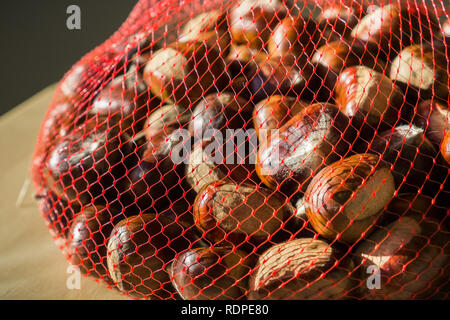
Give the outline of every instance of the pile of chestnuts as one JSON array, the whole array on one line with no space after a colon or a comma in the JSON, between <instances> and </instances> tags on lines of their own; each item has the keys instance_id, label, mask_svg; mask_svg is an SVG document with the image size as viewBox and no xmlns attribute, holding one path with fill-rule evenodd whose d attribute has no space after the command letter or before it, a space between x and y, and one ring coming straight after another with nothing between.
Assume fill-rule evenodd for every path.
<instances>
[{"instance_id":1,"label":"pile of chestnuts","mask_svg":"<svg viewBox=\"0 0 450 320\"><path fill-rule=\"evenodd\" d=\"M32 169L41 209L49 226L73 265L86 275L99 279L128 296L146 299L449 299L449 281L450 135L449 30L432 11L414 4L369 6L357 2L320 5L318 14L299 1L263 0L237 0L229 6L198 13L180 21L168 36L142 30L87 55L63 79L41 130ZM373 289L367 281L379 275L379 288Z\"/></svg>"}]
</instances>

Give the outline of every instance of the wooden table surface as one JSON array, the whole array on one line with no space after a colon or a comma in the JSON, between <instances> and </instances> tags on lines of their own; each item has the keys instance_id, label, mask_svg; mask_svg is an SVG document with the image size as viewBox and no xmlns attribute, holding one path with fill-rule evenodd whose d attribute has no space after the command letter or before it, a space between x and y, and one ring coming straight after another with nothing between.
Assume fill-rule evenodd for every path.
<instances>
[{"instance_id":1,"label":"wooden table surface","mask_svg":"<svg viewBox=\"0 0 450 320\"><path fill-rule=\"evenodd\" d=\"M71 288L76 282L73 278L72 270L68 269L70 265L52 239L34 199L34 192L30 179L30 165L38 131L56 86L51 86L31 98L0 118L0 150L2 150L0 158L0 231L0 299L128 299L115 291L107 289L103 284L97 283L90 278L81 277L79 289Z\"/></svg>"}]
</instances>

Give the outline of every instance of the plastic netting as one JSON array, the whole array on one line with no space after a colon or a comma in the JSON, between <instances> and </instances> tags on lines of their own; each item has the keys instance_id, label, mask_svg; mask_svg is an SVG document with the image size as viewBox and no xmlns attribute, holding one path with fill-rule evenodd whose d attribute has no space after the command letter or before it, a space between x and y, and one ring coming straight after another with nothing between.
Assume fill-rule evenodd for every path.
<instances>
[{"instance_id":1,"label":"plastic netting","mask_svg":"<svg viewBox=\"0 0 450 320\"><path fill-rule=\"evenodd\" d=\"M69 261L84 273L130 297L152 299L449 299L449 175L450 149L448 11L442 2L402 1L398 2L250 0L238 1L165 1L140 0L122 27L107 41L81 59L62 79L43 123L38 140L32 168L38 202L52 234Z\"/></svg>"}]
</instances>

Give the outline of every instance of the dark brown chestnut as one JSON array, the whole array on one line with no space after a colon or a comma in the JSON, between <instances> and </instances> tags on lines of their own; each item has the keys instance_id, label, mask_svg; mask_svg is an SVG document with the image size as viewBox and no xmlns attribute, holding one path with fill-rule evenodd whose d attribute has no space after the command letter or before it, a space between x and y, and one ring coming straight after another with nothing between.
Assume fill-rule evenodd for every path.
<instances>
[{"instance_id":1,"label":"dark brown chestnut","mask_svg":"<svg viewBox=\"0 0 450 320\"><path fill-rule=\"evenodd\" d=\"M107 269L107 243L114 225L125 217L119 213L115 215L112 210L103 206L88 206L78 213L71 225L71 233L69 239L69 254L72 265L77 266L83 274L87 274L94 277L99 278L112 285Z\"/></svg>"},{"instance_id":2,"label":"dark brown chestnut","mask_svg":"<svg viewBox=\"0 0 450 320\"><path fill-rule=\"evenodd\" d=\"M107 247L107 262L110 275L117 286L122 292L136 297L155 300L162 299L172 299L177 298L176 290L172 287L167 269L177 255L185 250L196 246L197 239L193 228L186 228L179 221L175 221L161 215L149 214L143 214L138 216L134 216L121 221L113 228Z\"/></svg>"},{"instance_id":3,"label":"dark brown chestnut","mask_svg":"<svg viewBox=\"0 0 450 320\"><path fill-rule=\"evenodd\" d=\"M449 70L446 57L442 52L427 45L413 45L404 48L392 62L390 69L390 77L392 81L402 89L412 105L416 105L419 99L428 99L435 98L445 102L449 99L449 78L448 74Z\"/></svg>"},{"instance_id":4,"label":"dark brown chestnut","mask_svg":"<svg viewBox=\"0 0 450 320\"><path fill-rule=\"evenodd\" d=\"M191 108L198 103L202 96L213 90L217 90L217 86L222 84L216 82L224 73L224 63L223 59L219 57L219 52L213 48L209 48L206 43L198 42L189 45L173 45L156 51L148 62L144 70L144 80L154 94L164 102L171 98L174 104L178 104L185 108Z\"/></svg>"},{"instance_id":5,"label":"dark brown chestnut","mask_svg":"<svg viewBox=\"0 0 450 320\"><path fill-rule=\"evenodd\" d=\"M435 162L435 158L438 152L431 142L426 138L424 130L413 125L402 125L394 128L394 129L383 132L375 137L371 143L370 152L379 155L388 165L392 166L392 173L395 179L397 189L404 191L415 191L423 188L425 183L428 179Z\"/></svg>"},{"instance_id":6,"label":"dark brown chestnut","mask_svg":"<svg viewBox=\"0 0 450 320\"><path fill-rule=\"evenodd\" d=\"M279 22L286 16L287 12L286 8L282 2L278 0L269 1L265 0L240 0L234 4L230 11L229 22L233 42L243 44L247 44L251 47L260 50L265 46L272 32Z\"/></svg>"},{"instance_id":7,"label":"dark brown chestnut","mask_svg":"<svg viewBox=\"0 0 450 320\"><path fill-rule=\"evenodd\" d=\"M324 5L318 19L320 29L322 33L322 38L329 42L338 41L350 37L352 30L364 15L366 10L365 9L365 4L352 2L348 4L334 2L336 3L329 3Z\"/></svg>"},{"instance_id":8,"label":"dark brown chestnut","mask_svg":"<svg viewBox=\"0 0 450 320\"><path fill-rule=\"evenodd\" d=\"M350 298L350 292L356 288L358 284L357 279L351 275L355 266L354 262L333 246L321 240L310 238L301 238L278 244L267 250L259 258L255 270L251 273L250 280L249 300L257 300L266 299L271 300L340 299Z\"/></svg>"},{"instance_id":9,"label":"dark brown chestnut","mask_svg":"<svg viewBox=\"0 0 450 320\"><path fill-rule=\"evenodd\" d=\"M85 205L95 202L104 203L116 197L121 190L114 182L125 174L123 156L129 154L132 149L128 136L119 134L119 130L115 128L104 131L97 128L91 129L88 124L85 129L87 133L76 132L62 138L56 146L50 151L44 171L48 187L60 197Z\"/></svg>"},{"instance_id":10,"label":"dark brown chestnut","mask_svg":"<svg viewBox=\"0 0 450 320\"><path fill-rule=\"evenodd\" d=\"M302 58L297 59L290 55L280 57L280 56L272 57L259 64L256 72L250 84L250 89L253 95L252 100L256 103L272 95L282 95L299 96L306 99L312 99L315 93L313 89L315 84L313 81L313 65Z\"/></svg>"},{"instance_id":11,"label":"dark brown chestnut","mask_svg":"<svg viewBox=\"0 0 450 320\"><path fill-rule=\"evenodd\" d=\"M427 100L420 103L417 107L417 111L414 118L414 122L421 128L425 130L427 138L434 144L437 146L440 146L447 132L450 132L450 113L449 108L445 105L435 100Z\"/></svg>"},{"instance_id":12,"label":"dark brown chestnut","mask_svg":"<svg viewBox=\"0 0 450 320\"><path fill-rule=\"evenodd\" d=\"M396 221L386 226L381 226L356 248L353 255L355 261L361 261L363 274L368 278L369 268L378 272L380 279L380 287L370 290L364 280L361 290L363 299L390 299L401 300L438 298L441 293L439 289L448 282L449 274L448 266L450 249L448 245L449 232L439 227L439 222L432 219L423 218L423 214L406 214Z\"/></svg>"},{"instance_id":13,"label":"dark brown chestnut","mask_svg":"<svg viewBox=\"0 0 450 320\"><path fill-rule=\"evenodd\" d=\"M271 96L259 102L256 106L253 113L253 122L256 133L260 139L260 143L265 142L263 136L269 136L272 129L279 129L291 118L307 107L307 103L299 100L297 98L286 96L274 95L276 96ZM263 130L267 130L264 133Z\"/></svg>"},{"instance_id":14,"label":"dark brown chestnut","mask_svg":"<svg viewBox=\"0 0 450 320\"><path fill-rule=\"evenodd\" d=\"M351 36L366 42L372 42L379 46L389 57L393 57L397 55L401 49L414 43L420 43L424 41L428 43L442 43L441 34L439 23L435 16L428 14L427 10L411 2L408 6L402 6L394 4L386 5L380 7L374 10L361 19L361 20L355 27L352 32Z\"/></svg>"},{"instance_id":15,"label":"dark brown chestnut","mask_svg":"<svg viewBox=\"0 0 450 320\"><path fill-rule=\"evenodd\" d=\"M319 44L320 38L320 32L316 23L313 19L304 18L300 15L295 17L289 16L283 19L275 28L269 38L268 43L268 51L270 56L285 56L290 55L296 58L303 56L311 56L311 55Z\"/></svg>"},{"instance_id":16,"label":"dark brown chestnut","mask_svg":"<svg viewBox=\"0 0 450 320\"><path fill-rule=\"evenodd\" d=\"M394 196L395 190L394 178L391 173L388 166L382 165L378 156L370 154L357 154L327 166L314 176L305 193L306 207L306 212L312 226L321 236L330 240L342 241L348 243L354 243L364 238L365 234L370 232L371 226L377 221L384 209Z\"/></svg>"},{"instance_id":17,"label":"dark brown chestnut","mask_svg":"<svg viewBox=\"0 0 450 320\"><path fill-rule=\"evenodd\" d=\"M258 248L263 245L271 244L282 232L283 226L294 214L295 210L286 197L279 193L253 185L242 183L238 185L230 182L221 181L213 183L203 188L197 195L193 209L194 219L197 227L203 232L205 237L214 243L228 246L249 247L245 244L250 244L252 248Z\"/></svg>"},{"instance_id":18,"label":"dark brown chestnut","mask_svg":"<svg viewBox=\"0 0 450 320\"><path fill-rule=\"evenodd\" d=\"M358 128L364 127L372 131L377 131L393 127L401 118L407 119L410 111L403 103L403 96L399 88L387 77L383 74L365 66L352 66L342 71L337 80L335 90L335 99L337 104L343 113L352 119L352 124Z\"/></svg>"},{"instance_id":19,"label":"dark brown chestnut","mask_svg":"<svg viewBox=\"0 0 450 320\"><path fill-rule=\"evenodd\" d=\"M293 194L300 191L305 191L311 179L324 165L333 163L351 152L351 147L356 137L356 131L349 124L349 120L334 104L317 104L309 105L280 128L276 137L272 132L269 145L260 145L256 167L256 171L261 180L269 187L275 189L280 186L282 191L286 194Z\"/></svg>"},{"instance_id":20,"label":"dark brown chestnut","mask_svg":"<svg viewBox=\"0 0 450 320\"><path fill-rule=\"evenodd\" d=\"M178 293L185 300L230 300L243 299L248 288L248 276L253 266L254 261L246 252L239 250L235 250L231 247L212 247L210 248L199 248L187 250L176 257L172 265L171 274L172 282Z\"/></svg>"}]
</instances>

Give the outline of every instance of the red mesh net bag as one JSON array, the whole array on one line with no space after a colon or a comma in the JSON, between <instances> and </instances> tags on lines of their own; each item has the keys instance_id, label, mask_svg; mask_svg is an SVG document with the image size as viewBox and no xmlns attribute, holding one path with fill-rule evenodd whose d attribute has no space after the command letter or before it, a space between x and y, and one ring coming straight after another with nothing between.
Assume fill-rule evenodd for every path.
<instances>
[{"instance_id":1,"label":"red mesh net bag","mask_svg":"<svg viewBox=\"0 0 450 320\"><path fill-rule=\"evenodd\" d=\"M83 273L131 297L149 299L449 299L449 174L450 152L448 13L441 2L399 1L394 2L253 0L231 1L166 1L141 0L121 28L107 41L81 59L62 79L43 123L36 148L32 169L39 205L50 230L69 261Z\"/></svg>"}]
</instances>

